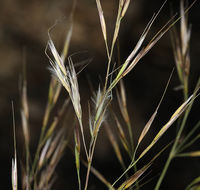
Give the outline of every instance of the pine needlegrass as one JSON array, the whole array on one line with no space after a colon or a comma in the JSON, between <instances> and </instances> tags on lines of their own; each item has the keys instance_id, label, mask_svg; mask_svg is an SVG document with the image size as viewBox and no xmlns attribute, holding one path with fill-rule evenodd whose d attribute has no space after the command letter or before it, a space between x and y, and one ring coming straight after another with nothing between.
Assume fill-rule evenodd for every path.
<instances>
[{"instance_id":1,"label":"pine needlegrass","mask_svg":"<svg viewBox=\"0 0 200 190\"><path fill-rule=\"evenodd\" d=\"M48 31L48 40L45 53L49 61L49 70L52 76L49 86L48 97L41 128L41 131L36 150L32 158L30 151L30 136L29 103L27 95L27 84L25 66L24 67L20 91L21 95L21 111L22 129L24 138L25 160L25 164L22 164L22 189L31 190L54 189L54 184L56 180L55 171L66 149L70 149L74 157L74 162L76 169L77 180L76 184L79 190L86 190L90 189L90 176L93 175L106 186L105 188L111 190L140 189L149 181L143 182L140 176L144 176L157 158L167 149L171 146L170 154L167 160L155 187L156 190L161 189L161 185L172 159L179 157L200 157L200 150L185 152L185 150L199 140L200 134L196 135L195 133L200 127L200 122L197 123L188 134L183 135L183 131L194 102L199 95L200 79L198 81L195 88L190 95L189 83L190 65L189 43L191 34L191 29L188 25L188 20L187 13L193 5L195 1L189 6L185 8L183 0L180 4L180 15L174 14L148 42L144 43L150 30L166 3L166 1L162 4L161 8L151 17L139 39L127 57L124 62L120 63L120 56L118 51L118 64L114 63L117 41L119 37L121 24L125 18L128 9L131 2L130 0L119 0L117 15L112 37L108 40L107 26L100 0L96 0L97 11L99 16L101 30L105 44L106 60L106 69L105 78L102 85L99 81L99 86L97 90L93 90L92 95L88 101L88 112L87 119L88 123L83 122L83 108L81 102L81 94L78 81L78 77L79 71L71 56L68 56L71 38L73 33L73 22L76 4L78 2L74 1L72 10L70 15L68 28L61 53L57 49L51 36L51 32L56 27L57 22ZM127 105L126 90L124 83L125 76L129 74L139 62L170 29L173 29L171 33L172 44L176 68L183 94L183 100L177 108L174 108L174 112L169 114L169 118L166 123L161 125L158 132L140 153L138 149L148 133L151 129L167 90L174 71L172 71L163 93L154 112L144 126L139 136L135 139L134 131ZM121 174L111 182L93 166L93 161L100 130L107 136L122 170ZM176 123L178 123L178 131L173 141L167 143L157 152L149 155L147 163L142 166L138 167L138 163L142 160L159 141L159 139ZM16 190L18 186L17 181L18 176L17 169L17 157L14 118L14 107L13 109L14 145L14 158L12 162L12 180L13 190ZM73 111L74 120L71 129L71 131L65 127L58 127L62 118L71 103L73 107ZM59 110L57 114L53 115L54 109L58 102L63 87L66 98ZM116 95L120 113L116 113L112 106L113 99ZM188 189L199 184L199 178L197 178L186 188ZM106 117L108 113L115 126L116 133L113 132L113 126ZM180 20L180 33L179 35L174 25ZM128 158L128 164L122 152L124 152ZM82 168L86 167L86 171L83 175ZM121 120L117 115L121 115Z\"/></svg>"}]
</instances>

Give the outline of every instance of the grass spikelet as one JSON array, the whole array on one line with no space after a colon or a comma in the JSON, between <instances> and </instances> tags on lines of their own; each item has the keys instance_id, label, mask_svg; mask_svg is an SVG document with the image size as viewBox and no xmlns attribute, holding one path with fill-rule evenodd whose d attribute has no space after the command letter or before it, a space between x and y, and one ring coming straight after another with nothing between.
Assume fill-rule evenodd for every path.
<instances>
[{"instance_id":1,"label":"grass spikelet","mask_svg":"<svg viewBox=\"0 0 200 190\"><path fill-rule=\"evenodd\" d=\"M123 1L122 2L123 6L121 16L123 18L125 14L126 13L130 3L130 0L125 0Z\"/></svg>"},{"instance_id":2,"label":"grass spikelet","mask_svg":"<svg viewBox=\"0 0 200 190\"><path fill-rule=\"evenodd\" d=\"M116 190L124 190L132 186L141 176L146 170L150 167L151 163L144 166L144 167L139 170L127 180L121 184L121 186Z\"/></svg>"},{"instance_id":3,"label":"grass spikelet","mask_svg":"<svg viewBox=\"0 0 200 190\"><path fill-rule=\"evenodd\" d=\"M20 91L21 97L21 113L22 127L24 139L25 152L26 158L25 171L23 179L26 181L22 182L25 184L27 190L29 187L29 179L30 161L30 151L29 147L30 141L29 122L29 108L27 94L27 87L26 72L25 51L24 53L23 65L22 82Z\"/></svg>"},{"instance_id":4,"label":"grass spikelet","mask_svg":"<svg viewBox=\"0 0 200 190\"><path fill-rule=\"evenodd\" d=\"M178 34L175 27L174 26L172 33L171 31L172 44L175 62L176 64L177 71L179 78L180 81L183 88L184 98L186 100L188 96L188 87L190 67L190 54L189 49L190 47L189 42L190 44L191 31L191 27L188 26L188 15L186 11L184 9L184 1L182 0L180 2L180 32L179 36Z\"/></svg>"},{"instance_id":5,"label":"grass spikelet","mask_svg":"<svg viewBox=\"0 0 200 190\"><path fill-rule=\"evenodd\" d=\"M167 130L177 119L186 109L188 106L193 96L192 94L181 106L177 109L171 117L169 121L164 125L154 138L153 140L147 148L140 154L139 158L143 157L155 144Z\"/></svg>"},{"instance_id":6,"label":"grass spikelet","mask_svg":"<svg viewBox=\"0 0 200 190\"><path fill-rule=\"evenodd\" d=\"M106 44L107 44L107 38L106 25L104 16L100 1L101 0L96 0L97 7L100 19L101 27L104 39Z\"/></svg>"},{"instance_id":7,"label":"grass spikelet","mask_svg":"<svg viewBox=\"0 0 200 190\"><path fill-rule=\"evenodd\" d=\"M109 92L104 94L103 90L102 92L99 86L99 88L96 96L95 103L95 108L93 128L93 135L96 136L96 134L97 134L99 130L101 125L105 118L105 113L107 108L109 104L112 99L112 94L110 93Z\"/></svg>"},{"instance_id":8,"label":"grass spikelet","mask_svg":"<svg viewBox=\"0 0 200 190\"><path fill-rule=\"evenodd\" d=\"M155 111L149 120L146 124L140 135L139 139L138 140L137 147L138 147L140 143L143 139L149 130L157 114L159 108L161 104L166 92L169 85L169 83L171 79L173 72L173 70L170 76L164 91L159 103Z\"/></svg>"},{"instance_id":9,"label":"grass spikelet","mask_svg":"<svg viewBox=\"0 0 200 190\"><path fill-rule=\"evenodd\" d=\"M173 21L175 16L172 17L164 26L152 39L148 44L148 45L144 47L139 51L152 25L163 7L166 2L167 1L165 1L157 13L156 15L155 13L147 25L145 29L137 43L135 47L128 57L122 65L120 70L118 71L117 75L108 88L108 91L112 90L120 80L132 70L142 57L144 57L150 50L158 41L170 28L175 23L171 22Z\"/></svg>"},{"instance_id":10,"label":"grass spikelet","mask_svg":"<svg viewBox=\"0 0 200 190\"><path fill-rule=\"evenodd\" d=\"M73 63L71 58L69 56L68 63L69 61L69 66L65 68L64 64L56 49L54 45L50 45L54 43L53 42L51 39L49 39L50 43L48 43L48 47L50 48L51 52L54 57L55 60L54 63L48 55L50 63L54 72L56 76L67 91L68 92L74 108L76 115L78 119L81 131L84 147L87 158L88 156L87 148L86 146L84 134L83 130L82 117L82 111L80 101L80 95L78 85L77 77ZM60 63L59 63L56 61L60 61Z\"/></svg>"}]
</instances>

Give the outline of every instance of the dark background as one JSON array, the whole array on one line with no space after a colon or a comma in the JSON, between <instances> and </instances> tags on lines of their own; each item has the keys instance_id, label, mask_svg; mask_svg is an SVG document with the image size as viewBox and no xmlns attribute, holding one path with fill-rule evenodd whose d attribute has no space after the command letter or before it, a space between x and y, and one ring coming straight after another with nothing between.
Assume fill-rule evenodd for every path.
<instances>
[{"instance_id":1,"label":"dark background","mask_svg":"<svg viewBox=\"0 0 200 190\"><path fill-rule=\"evenodd\" d=\"M33 0L2 0L0 8L0 119L1 123L0 128L0 158L1 170L0 174L1 184L1 189L11 189L11 160L13 156L13 139L11 105L13 100L15 107L17 138L17 145L19 152L23 152L23 141L19 113L20 109L19 92L19 79L22 72L23 52L25 52L27 68L28 94L30 109L32 148L36 146L34 139L38 137L46 102L48 85L50 78L50 73L47 68L48 66L48 60L45 55L44 50L48 39L47 32L57 19L63 20L56 28L53 37L59 50L61 49L69 14L72 6L72 1L68 0L62 0L58 1L54 0L45 1ZM128 102L128 106L134 129L134 135L137 137L145 123L153 112L161 96L171 71L174 66L174 62L169 33L167 33L150 52L138 64L130 74L125 79L125 83L127 90ZM89 77L97 89L99 79L104 77L106 70L106 54L97 11L95 1L87 0L79 0L78 2L74 20L74 32L72 38L70 49L70 54L77 53L74 59L78 61L89 58L93 58L91 63L87 67L80 75L79 80L83 107L87 108L88 86L87 77ZM158 10L164 1L153 0L149 1L139 0L132 1L126 16L122 23L119 40L121 52L121 59L123 60L128 56L154 12ZM172 162L166 178L161 189L183 189L192 179L200 174L200 161L198 157L193 159L178 159ZM198 0L189 13L189 21L192 25L191 48L191 69L190 82L192 90L199 75L200 67L199 61L200 45L200 4ZM98 142L94 164L111 181L122 172L119 169L118 164L108 140L103 138L103 131ZM181 102L181 92L172 90L180 84L175 71L168 92L159 112L158 118L154 124L148 137L151 138L156 132L167 120L175 109ZM57 170L59 178L58 189L68 188L76 190L76 186L69 186L75 184L76 180L76 176L71 175L73 169L75 171L73 158L70 152L66 152ZM179 10L179 1L168 1L166 5L155 22L147 38L146 43L170 17L170 5L175 11ZM107 23L108 33L112 34L118 5L118 1L112 0L102 0L102 4ZM197 101L187 126L191 126L197 122L199 118L199 98ZM164 157L157 160L153 167L153 175L159 174L164 163ZM160 141L161 146L175 137L174 129L170 129L167 133ZM90 183L92 189L105 189L99 182L91 178ZM154 180L145 188L152 189L156 180ZM146 161L149 160L147 156Z\"/></svg>"}]
</instances>

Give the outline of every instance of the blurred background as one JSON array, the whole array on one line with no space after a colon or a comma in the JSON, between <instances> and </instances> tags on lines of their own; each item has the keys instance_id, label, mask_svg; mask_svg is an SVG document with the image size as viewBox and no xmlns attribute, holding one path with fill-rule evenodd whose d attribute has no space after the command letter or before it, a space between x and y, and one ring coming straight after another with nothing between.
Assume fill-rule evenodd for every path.
<instances>
[{"instance_id":1,"label":"blurred background","mask_svg":"<svg viewBox=\"0 0 200 190\"><path fill-rule=\"evenodd\" d=\"M1 169L0 176L2 189L11 189L11 160L13 156L13 137L12 122L11 101L14 102L15 109L17 140L17 147L23 156L23 140L20 116L20 106L19 83L20 77L22 73L22 64L25 59L27 67L28 96L30 108L31 136L32 140L31 145L34 151L39 133L46 102L49 82L51 77L48 69L49 63L44 51L48 39L47 30L58 20L62 21L55 27L52 37L58 49L61 50L63 43L69 15L72 7L72 0L45 0L41 1L37 0L1 0L0 13L0 119L1 123L0 128L0 161ZM173 67L175 66L169 32L158 42L158 43L138 64L128 76L124 80L127 91L128 105L136 139L145 123L153 112L158 103ZM88 78L97 90L99 81L105 76L106 70L106 53L96 6L95 1L89 0L78 0L74 18L74 28L70 48L69 55L76 54L73 56L75 61L82 61L88 59L93 59L90 63L81 73L79 77L79 82L83 107L87 108L88 97L91 93L88 89ZM121 60L125 60L133 48L154 12L158 11L164 1L153 0L149 1L141 0L136 0L131 2L126 16L122 23L120 31L119 40L121 55ZM192 179L200 174L200 161L198 157L191 160L187 159L177 160L173 161L163 185L163 189L183 189ZM191 90L193 89L199 76L200 70L199 58L200 50L200 3L198 0L189 12L189 22L192 26L191 45L191 71L190 80ZM96 167L102 171L111 181L122 172L118 169L118 164L108 140L101 134L97 146L94 163ZM159 118L154 124L148 137L150 138L167 120L175 109L182 101L182 93L173 89L179 85L178 77L175 71L170 86L159 112ZM64 156L57 170L59 182L57 185L58 189L70 187L70 189L76 189L76 186L69 186L76 182L76 176L70 175L75 168L73 157L68 151ZM151 38L167 21L170 17L170 10L179 11L179 1L169 0L156 20L146 40L146 44ZM101 0L110 37L112 36L118 5L118 1L114 0ZM194 107L189 122L192 125L198 121L200 112L198 100ZM164 137L160 140L160 144L162 145L175 137L174 129L170 129ZM153 175L159 174L164 163L163 159L160 158L153 166L154 171ZM106 189L95 178L91 178L90 183L92 189ZM153 180L146 188L151 190L157 180ZM115 101L112 103L117 107ZM63 90L63 96L66 94Z\"/></svg>"}]
</instances>

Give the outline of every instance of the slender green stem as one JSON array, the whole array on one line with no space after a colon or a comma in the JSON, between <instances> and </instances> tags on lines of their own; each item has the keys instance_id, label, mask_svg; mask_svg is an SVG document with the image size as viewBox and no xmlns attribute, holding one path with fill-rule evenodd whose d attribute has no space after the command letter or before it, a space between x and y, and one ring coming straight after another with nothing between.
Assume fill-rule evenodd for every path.
<instances>
[{"instance_id":1,"label":"slender green stem","mask_svg":"<svg viewBox=\"0 0 200 190\"><path fill-rule=\"evenodd\" d=\"M163 169L158 181L156 185L155 190L159 190L160 187L163 180L165 176L169 166L173 158L176 153L177 147L178 144L183 130L187 120L189 113L191 109L191 105L193 104L190 104L190 106L186 111L183 118L180 128L178 132L174 143L171 150L168 158Z\"/></svg>"},{"instance_id":2,"label":"slender green stem","mask_svg":"<svg viewBox=\"0 0 200 190\"><path fill-rule=\"evenodd\" d=\"M108 64L107 68L106 77L104 89L104 91L106 91L108 80L110 69L110 67L112 59L113 51L115 46L116 40L118 36L119 30L121 19L121 12L122 8L119 2L119 5L117 17L116 21L115 28L113 36L111 48L110 53L108 53L108 47L106 47L107 51L108 56L109 54L108 60Z\"/></svg>"},{"instance_id":3,"label":"slender green stem","mask_svg":"<svg viewBox=\"0 0 200 190\"><path fill-rule=\"evenodd\" d=\"M85 186L84 190L87 190L89 179L91 168L91 166L93 158L95 147L97 139L97 135L98 136L97 134L94 138L94 140L91 146L91 150L89 154L88 163L87 173L86 178Z\"/></svg>"},{"instance_id":4,"label":"slender green stem","mask_svg":"<svg viewBox=\"0 0 200 190\"><path fill-rule=\"evenodd\" d=\"M180 153L184 148L185 150L185 146L188 146L184 144L189 140L189 139L195 132L200 126L200 121L197 122L197 123L187 135L181 143L177 148Z\"/></svg>"},{"instance_id":5,"label":"slender green stem","mask_svg":"<svg viewBox=\"0 0 200 190\"><path fill-rule=\"evenodd\" d=\"M161 184L164 178L170 164L173 157L172 156L172 150L173 148L173 152L175 147L174 145L173 147L171 150L170 155L167 160L164 167L162 172L156 185L155 190L159 190Z\"/></svg>"}]
</instances>

